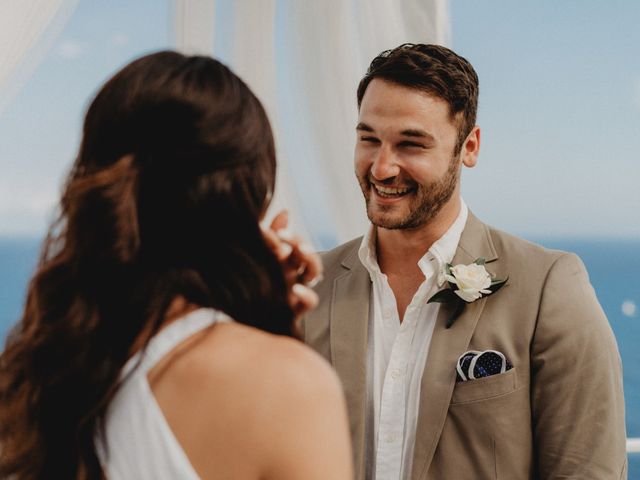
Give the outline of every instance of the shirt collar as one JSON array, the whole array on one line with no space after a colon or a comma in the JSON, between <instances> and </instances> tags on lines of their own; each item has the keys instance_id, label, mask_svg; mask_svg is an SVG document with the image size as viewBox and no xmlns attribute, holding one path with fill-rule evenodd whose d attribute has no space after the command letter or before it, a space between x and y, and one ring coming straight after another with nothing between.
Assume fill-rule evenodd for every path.
<instances>
[{"instance_id":1,"label":"shirt collar","mask_svg":"<svg viewBox=\"0 0 640 480\"><path fill-rule=\"evenodd\" d=\"M358 255L361 262L371 275L377 273L381 273L377 260L376 251L376 229L372 224L363 237L358 251Z\"/></svg>"},{"instance_id":2,"label":"shirt collar","mask_svg":"<svg viewBox=\"0 0 640 480\"><path fill-rule=\"evenodd\" d=\"M426 276L433 272L441 272L447 263L451 263L456 251L468 217L468 207L462 198L460 211L456 219L445 233L435 242L418 262L418 266ZM363 237L358 251L358 255L361 262L371 275L382 273L377 261L376 250L376 229L372 224ZM435 265L430 262L431 258L435 259Z\"/></svg>"}]
</instances>

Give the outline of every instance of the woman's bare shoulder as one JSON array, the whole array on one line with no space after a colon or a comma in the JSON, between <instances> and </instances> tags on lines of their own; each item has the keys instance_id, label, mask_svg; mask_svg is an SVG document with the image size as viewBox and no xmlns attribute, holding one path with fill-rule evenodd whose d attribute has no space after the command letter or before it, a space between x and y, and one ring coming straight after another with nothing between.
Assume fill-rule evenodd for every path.
<instances>
[{"instance_id":1,"label":"woman's bare shoulder","mask_svg":"<svg viewBox=\"0 0 640 480\"><path fill-rule=\"evenodd\" d=\"M273 388L275 384L294 384L299 390L306 387L315 389L339 387L339 383L336 375L328 363L319 355L299 340L289 337L271 334L239 323L232 323L217 326L210 331L202 343L194 348L194 359L213 375L226 374L245 382L250 379L250 388Z\"/></svg>"},{"instance_id":2,"label":"woman's bare shoulder","mask_svg":"<svg viewBox=\"0 0 640 480\"><path fill-rule=\"evenodd\" d=\"M351 464L351 450L346 405L339 379L329 364L322 357L298 340L252 331L245 332L239 329L230 335L246 336L247 342L238 342L254 348L253 352L243 354L244 359L238 362L238 371L248 375L240 388L247 392L244 408L247 413L242 430L250 435L259 447L254 450L256 464L260 466L260 478L287 480L303 478L310 480L323 479L353 479Z\"/></svg>"},{"instance_id":3,"label":"woman's bare shoulder","mask_svg":"<svg viewBox=\"0 0 640 480\"><path fill-rule=\"evenodd\" d=\"M227 471L229 478L347 478L322 469L340 469L347 472L350 459L345 403L338 378L325 360L298 340L270 334L238 323L226 323L215 325L186 345L183 353L176 356L153 389L156 397L172 429L191 461L203 478L215 478L213 469L219 474L221 468L240 469ZM290 454L301 448L308 450L320 442L335 445L335 451L323 453L319 451L315 456ZM333 443L323 441L330 438Z\"/></svg>"},{"instance_id":4,"label":"woman's bare shoulder","mask_svg":"<svg viewBox=\"0 0 640 480\"><path fill-rule=\"evenodd\" d=\"M341 395L339 380L329 364L320 356L297 339L272 334L234 322L217 324L186 342L169 355L166 362L154 371L150 377L150 384L163 383L174 388L179 392L193 392L202 401L218 401L221 397L220 387L224 385L224 391L240 395L244 392L253 392L253 394L236 402L239 408L244 401L251 403L256 395L260 395L263 406L270 399L277 403L279 396ZM192 397L189 401L199 401Z\"/></svg>"}]
</instances>

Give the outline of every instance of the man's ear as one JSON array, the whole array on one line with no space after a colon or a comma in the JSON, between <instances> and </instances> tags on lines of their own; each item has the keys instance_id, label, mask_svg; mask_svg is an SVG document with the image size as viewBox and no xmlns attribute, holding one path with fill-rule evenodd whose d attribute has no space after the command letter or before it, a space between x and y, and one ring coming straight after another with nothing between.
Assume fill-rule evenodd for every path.
<instances>
[{"instance_id":1,"label":"man's ear","mask_svg":"<svg viewBox=\"0 0 640 480\"><path fill-rule=\"evenodd\" d=\"M475 166L477 162L478 157L480 148L480 127L476 125L469 134L465 140L461 150L461 154L462 162L466 167L471 168Z\"/></svg>"}]
</instances>

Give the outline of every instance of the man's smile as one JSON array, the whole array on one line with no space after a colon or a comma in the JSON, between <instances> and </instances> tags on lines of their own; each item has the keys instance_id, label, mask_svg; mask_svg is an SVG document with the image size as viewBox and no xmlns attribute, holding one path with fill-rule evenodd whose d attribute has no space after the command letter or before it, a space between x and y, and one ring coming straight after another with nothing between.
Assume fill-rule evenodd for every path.
<instances>
[{"instance_id":1,"label":"man's smile","mask_svg":"<svg viewBox=\"0 0 640 480\"><path fill-rule=\"evenodd\" d=\"M400 197L407 194L411 189L404 187L405 188L391 187L384 187L372 184L374 189L375 189L376 193L382 197Z\"/></svg>"},{"instance_id":2,"label":"man's smile","mask_svg":"<svg viewBox=\"0 0 640 480\"><path fill-rule=\"evenodd\" d=\"M413 187L403 186L388 186L378 185L372 182L370 182L372 189L376 195L382 198L389 199L401 198L412 192L414 189Z\"/></svg>"}]
</instances>

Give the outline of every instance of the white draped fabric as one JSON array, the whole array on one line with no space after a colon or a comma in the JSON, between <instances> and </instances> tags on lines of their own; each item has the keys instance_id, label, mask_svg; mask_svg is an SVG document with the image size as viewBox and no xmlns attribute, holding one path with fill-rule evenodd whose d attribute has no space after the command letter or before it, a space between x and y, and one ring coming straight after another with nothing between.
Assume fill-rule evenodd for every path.
<instances>
[{"instance_id":1,"label":"white draped fabric","mask_svg":"<svg viewBox=\"0 0 640 480\"><path fill-rule=\"evenodd\" d=\"M182 52L192 54L211 54L215 19L215 0L186 0L184 1L176 1L174 10L175 18L175 27L176 43Z\"/></svg>"},{"instance_id":2,"label":"white draped fabric","mask_svg":"<svg viewBox=\"0 0 640 480\"><path fill-rule=\"evenodd\" d=\"M34 70L66 23L79 0L1 0L0 5L0 113Z\"/></svg>"},{"instance_id":3,"label":"white draped fabric","mask_svg":"<svg viewBox=\"0 0 640 480\"><path fill-rule=\"evenodd\" d=\"M285 206L290 210L293 229L303 232L317 247L326 248L363 233L367 225L362 198L353 173L352 159L357 113L355 94L357 85L372 58L381 51L405 42L448 43L449 29L446 0L329 0L319 1L279 0L244 0L237 2L229 0L175 0L177 12L189 8L191 15L176 16L177 48L186 51L212 52L232 67L250 86L263 102L273 123L278 147L279 175L272 213ZM202 18L211 18L210 23L203 22ZM204 43L194 44L195 38Z\"/></svg>"}]
</instances>

